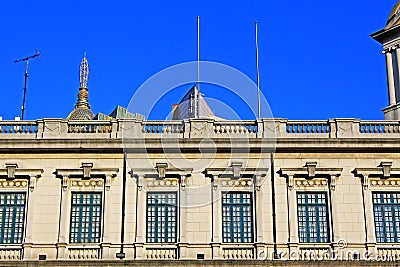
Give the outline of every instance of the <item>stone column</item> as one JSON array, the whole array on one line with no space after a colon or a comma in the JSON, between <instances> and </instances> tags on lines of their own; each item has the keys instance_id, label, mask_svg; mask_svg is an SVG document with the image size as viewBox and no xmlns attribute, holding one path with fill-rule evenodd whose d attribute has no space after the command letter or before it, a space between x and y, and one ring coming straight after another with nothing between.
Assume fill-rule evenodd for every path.
<instances>
[{"instance_id":1,"label":"stone column","mask_svg":"<svg viewBox=\"0 0 400 267\"><path fill-rule=\"evenodd\" d=\"M263 204L262 206L263 200L263 195L261 191L261 187L260 185L262 177L260 175L256 175L254 184L255 188L256 201L255 205L257 214L256 215L257 220L256 223L257 233L256 242L258 243L262 243L264 242L263 231L263 221L264 221L262 217L263 211Z\"/></svg>"},{"instance_id":2,"label":"stone column","mask_svg":"<svg viewBox=\"0 0 400 267\"><path fill-rule=\"evenodd\" d=\"M339 228L338 217L339 211L337 207L336 190L335 186L332 186L332 184L337 184L334 182L337 176L333 175L331 177L331 183L330 192L331 198L332 214L331 214L333 229L333 236L334 240L332 240L336 242L341 239L340 238L339 234L340 232Z\"/></svg>"},{"instance_id":3,"label":"stone column","mask_svg":"<svg viewBox=\"0 0 400 267\"><path fill-rule=\"evenodd\" d=\"M289 174L288 178L289 180L288 191L288 213L289 229L290 233L289 240L289 247L293 247L291 246L297 247L298 242L298 232L297 211L297 199L296 192L294 188L293 174Z\"/></svg>"},{"instance_id":4,"label":"stone column","mask_svg":"<svg viewBox=\"0 0 400 267\"><path fill-rule=\"evenodd\" d=\"M61 200L61 204L59 224L59 233L57 247L57 258L59 259L63 259L66 257L67 249L66 251L66 246L68 242L68 239L69 211L68 207L70 202L70 197L68 189L68 176L63 176L62 181Z\"/></svg>"},{"instance_id":5,"label":"stone column","mask_svg":"<svg viewBox=\"0 0 400 267\"><path fill-rule=\"evenodd\" d=\"M256 254L255 256L256 258L264 253L265 253L265 242L263 232L263 195L261 188L261 184L262 176L260 175L255 175L254 188L255 199L256 201L255 205L256 219L255 226L257 230L257 234L255 242L256 248Z\"/></svg>"},{"instance_id":6,"label":"stone column","mask_svg":"<svg viewBox=\"0 0 400 267\"><path fill-rule=\"evenodd\" d=\"M372 199L372 193L370 189L369 191L368 184L368 176L364 176L365 181L364 184L364 198L363 200L364 202L366 223L367 237L366 236L367 243L375 243L375 228L373 212Z\"/></svg>"},{"instance_id":7,"label":"stone column","mask_svg":"<svg viewBox=\"0 0 400 267\"><path fill-rule=\"evenodd\" d=\"M375 237L376 235L375 230L375 226L373 213L372 194L371 190L369 189L368 182L368 175L364 175L363 188L364 192L363 196L364 196L363 200L364 206L365 221L366 231L366 250L373 253L373 255L376 255L376 241Z\"/></svg>"},{"instance_id":8,"label":"stone column","mask_svg":"<svg viewBox=\"0 0 400 267\"><path fill-rule=\"evenodd\" d=\"M213 259L220 259L221 255L220 251L222 239L221 241L221 236L222 230L221 232L222 218L222 205L221 196L222 198L221 192L219 187L218 189L218 183L219 182L214 179L212 183L211 182L212 198L212 208L213 212L212 217L212 227L213 231L212 244L212 251Z\"/></svg>"},{"instance_id":9,"label":"stone column","mask_svg":"<svg viewBox=\"0 0 400 267\"><path fill-rule=\"evenodd\" d=\"M180 254L179 252L180 259L185 259L187 256L187 226L186 228L187 222L187 207L186 192L184 183L186 176L181 176L181 182L179 190L179 203L178 207L179 213L179 241L178 239Z\"/></svg>"},{"instance_id":10,"label":"stone column","mask_svg":"<svg viewBox=\"0 0 400 267\"><path fill-rule=\"evenodd\" d=\"M393 105L396 104L395 85L394 79L393 62L392 52L390 51L385 51L386 60L387 72L387 78L389 94L389 105Z\"/></svg>"},{"instance_id":11,"label":"stone column","mask_svg":"<svg viewBox=\"0 0 400 267\"><path fill-rule=\"evenodd\" d=\"M135 244L136 250L135 256L136 254L136 259L144 259L145 257L145 248L144 248L146 229L146 193L143 189L144 178L141 174L137 178L137 204L136 202L137 217L136 222L137 228Z\"/></svg>"},{"instance_id":12,"label":"stone column","mask_svg":"<svg viewBox=\"0 0 400 267\"><path fill-rule=\"evenodd\" d=\"M24 257L25 260L33 260L32 257L32 245L33 241L32 236L33 232L34 216L34 202L35 200L34 187L28 186L27 199L27 209L26 218L25 223L26 221L26 226L25 239L23 243ZM28 180L32 181L37 178L33 176Z\"/></svg>"},{"instance_id":13,"label":"stone column","mask_svg":"<svg viewBox=\"0 0 400 267\"><path fill-rule=\"evenodd\" d=\"M104 202L103 206L104 210L103 215L103 222L104 226L103 229L102 248L102 258L104 259L108 259L110 258L110 254L109 250L110 246L110 228L111 208L110 191L111 175L107 175L106 180L104 184Z\"/></svg>"}]
</instances>

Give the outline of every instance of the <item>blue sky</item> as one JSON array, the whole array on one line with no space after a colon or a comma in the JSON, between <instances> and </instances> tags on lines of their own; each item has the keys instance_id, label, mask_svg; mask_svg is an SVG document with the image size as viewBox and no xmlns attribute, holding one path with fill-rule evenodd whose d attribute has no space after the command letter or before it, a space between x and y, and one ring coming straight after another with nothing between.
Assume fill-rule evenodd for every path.
<instances>
[{"instance_id":1,"label":"blue sky","mask_svg":"<svg viewBox=\"0 0 400 267\"><path fill-rule=\"evenodd\" d=\"M195 60L197 56L196 16L201 15L201 60L219 62L236 68L255 81L254 44L254 20L259 21L259 32L261 87L275 117L294 119L326 119L338 117L352 117L364 119L383 119L382 108L386 107L388 102L384 57L381 53L381 46L368 36L384 27L395 0L380 1L376 0L296 1L224 1L79 1L0 1L0 17L2 42L0 42L0 81L2 102L0 114L5 119L12 119L21 112L24 64L12 61L33 54L37 48L43 52L41 61L31 60L28 84L26 119L55 117L64 119L74 107L79 84L78 69L81 58L86 50L90 68L89 99L93 112L110 113L116 105L127 106L136 89L154 74L172 65ZM170 94L152 113L151 119L163 119L170 110L172 104L179 101L190 85L179 88ZM204 85L201 92L225 103L229 95L215 87Z\"/></svg>"}]
</instances>

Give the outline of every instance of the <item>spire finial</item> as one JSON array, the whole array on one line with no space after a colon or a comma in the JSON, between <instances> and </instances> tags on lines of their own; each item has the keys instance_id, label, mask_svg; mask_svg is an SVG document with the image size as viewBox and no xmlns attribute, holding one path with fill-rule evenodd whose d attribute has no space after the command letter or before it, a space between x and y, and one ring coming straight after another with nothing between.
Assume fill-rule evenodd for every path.
<instances>
[{"instance_id":1,"label":"spire finial","mask_svg":"<svg viewBox=\"0 0 400 267\"><path fill-rule=\"evenodd\" d=\"M87 88L88 81L89 77L89 70L88 61L86 57L86 52L84 52L84 56L82 59L80 66L80 88Z\"/></svg>"},{"instance_id":2,"label":"spire finial","mask_svg":"<svg viewBox=\"0 0 400 267\"><path fill-rule=\"evenodd\" d=\"M88 61L86 57L86 52L85 52L81 62L79 72L80 70L80 86L78 94L78 101L76 105L74 106L77 108L86 108L90 109L90 106L88 102L88 89L87 85L88 85L89 72Z\"/></svg>"}]
</instances>

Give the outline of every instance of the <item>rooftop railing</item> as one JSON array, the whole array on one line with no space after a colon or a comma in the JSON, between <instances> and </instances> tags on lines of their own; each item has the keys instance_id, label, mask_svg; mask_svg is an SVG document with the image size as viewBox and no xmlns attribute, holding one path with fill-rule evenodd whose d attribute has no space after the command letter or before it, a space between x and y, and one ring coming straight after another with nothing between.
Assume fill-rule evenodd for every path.
<instances>
[{"instance_id":1,"label":"rooftop railing","mask_svg":"<svg viewBox=\"0 0 400 267\"><path fill-rule=\"evenodd\" d=\"M356 119L332 119L324 121L298 121L283 119L265 119L241 121L202 119L194 119L179 121L145 121L126 119L107 121L71 121L60 119L44 119L33 121L0 121L0 139L45 139L70 138L74 139L95 138L130 138L252 138L371 138L400 137L400 121L363 121Z\"/></svg>"}]
</instances>

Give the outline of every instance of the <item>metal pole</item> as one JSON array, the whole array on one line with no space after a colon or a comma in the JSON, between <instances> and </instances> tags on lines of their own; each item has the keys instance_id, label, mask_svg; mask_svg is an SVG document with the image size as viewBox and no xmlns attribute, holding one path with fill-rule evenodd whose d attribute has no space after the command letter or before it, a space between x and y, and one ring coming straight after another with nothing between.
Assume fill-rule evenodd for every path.
<instances>
[{"instance_id":1,"label":"metal pole","mask_svg":"<svg viewBox=\"0 0 400 267\"><path fill-rule=\"evenodd\" d=\"M196 111L195 117L198 118L200 117L200 105L199 101L200 93L200 16L197 16L197 73L198 78L197 85L197 92L195 92L195 113Z\"/></svg>"},{"instance_id":2,"label":"metal pole","mask_svg":"<svg viewBox=\"0 0 400 267\"><path fill-rule=\"evenodd\" d=\"M260 98L260 80L259 67L259 63L258 46L258 23L259 22L255 21L255 29L256 47L256 65L257 83L257 94L258 112L258 117L256 118L260 118L261 116Z\"/></svg>"},{"instance_id":3,"label":"metal pole","mask_svg":"<svg viewBox=\"0 0 400 267\"><path fill-rule=\"evenodd\" d=\"M26 65L25 68L24 79L23 98L22 105L21 120L24 120L25 114L25 105L26 99L27 85L28 73L28 69L29 59L31 59L42 56L41 55L41 52L37 50L36 49L36 53L34 55L30 56L17 60L14 61L14 63L25 61Z\"/></svg>"},{"instance_id":4,"label":"metal pole","mask_svg":"<svg viewBox=\"0 0 400 267\"><path fill-rule=\"evenodd\" d=\"M24 120L25 108L26 97L27 87L28 70L28 65L29 61L27 58L26 62L25 60L26 64L24 77L24 81L23 96L22 109L21 120Z\"/></svg>"}]
</instances>

